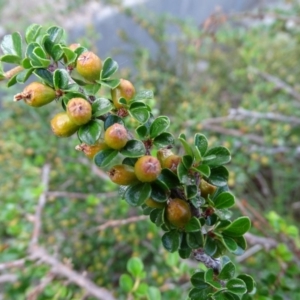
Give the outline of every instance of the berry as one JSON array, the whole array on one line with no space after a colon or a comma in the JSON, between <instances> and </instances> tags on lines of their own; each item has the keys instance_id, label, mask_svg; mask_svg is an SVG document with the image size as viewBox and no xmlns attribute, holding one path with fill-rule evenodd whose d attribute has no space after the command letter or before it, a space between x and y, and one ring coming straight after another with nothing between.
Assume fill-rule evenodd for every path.
<instances>
[{"instance_id":1,"label":"berry","mask_svg":"<svg viewBox=\"0 0 300 300\"><path fill-rule=\"evenodd\" d=\"M66 111L68 115L72 122L78 125L82 125L85 124L91 120L92 114L92 107L90 103L86 100L82 98L72 98L67 104Z\"/></svg>"},{"instance_id":2,"label":"berry","mask_svg":"<svg viewBox=\"0 0 300 300\"><path fill-rule=\"evenodd\" d=\"M125 146L128 140L128 134L126 128L122 125L118 123L114 123L114 124L107 128L104 135L104 140L107 145L111 148L114 149L119 150Z\"/></svg>"},{"instance_id":3,"label":"berry","mask_svg":"<svg viewBox=\"0 0 300 300\"><path fill-rule=\"evenodd\" d=\"M97 143L93 145L89 145L84 143L75 147L76 150L84 152L84 153L88 158L93 159L96 154L102 150L104 150L108 148L108 146L102 141L98 141Z\"/></svg>"},{"instance_id":4,"label":"berry","mask_svg":"<svg viewBox=\"0 0 300 300\"><path fill-rule=\"evenodd\" d=\"M118 102L119 98L125 98L127 103L129 101L134 97L135 93L135 89L131 82L127 80L123 79L120 79L120 83L117 88L111 90L111 95L114 106L118 109L122 108L124 106Z\"/></svg>"},{"instance_id":5,"label":"berry","mask_svg":"<svg viewBox=\"0 0 300 300\"><path fill-rule=\"evenodd\" d=\"M88 51L83 53L78 57L76 65L76 69L79 74L83 77L89 81L94 81L100 79L100 73L102 69L102 62L101 60L97 55L90 51Z\"/></svg>"},{"instance_id":6,"label":"berry","mask_svg":"<svg viewBox=\"0 0 300 300\"><path fill-rule=\"evenodd\" d=\"M208 183L208 182L203 179L201 179L199 187L201 192L201 196L204 198L207 198L209 194L210 195L213 195L217 188L217 187L213 185Z\"/></svg>"},{"instance_id":7,"label":"berry","mask_svg":"<svg viewBox=\"0 0 300 300\"><path fill-rule=\"evenodd\" d=\"M192 216L191 214L191 210L189 205L186 201L179 198L173 198L175 199L170 199L167 205L165 213L166 213L166 219L174 226L180 229L183 229L187 223L188 223Z\"/></svg>"},{"instance_id":8,"label":"berry","mask_svg":"<svg viewBox=\"0 0 300 300\"><path fill-rule=\"evenodd\" d=\"M134 168L137 178L142 182L151 182L157 179L161 172L161 166L159 161L156 157L152 157L152 156L147 155L139 158L135 164Z\"/></svg>"},{"instance_id":9,"label":"berry","mask_svg":"<svg viewBox=\"0 0 300 300\"><path fill-rule=\"evenodd\" d=\"M177 155L174 154L170 149L164 148L157 151L157 157L161 164L162 168L167 168L176 173L177 169L177 167L181 161L181 157Z\"/></svg>"},{"instance_id":10,"label":"berry","mask_svg":"<svg viewBox=\"0 0 300 300\"><path fill-rule=\"evenodd\" d=\"M55 90L50 87L43 84L39 82L32 82L26 87L25 88L22 93L20 93L14 96L14 101L17 101L24 100L24 102L30 106L36 107L40 107L49 103L54 100L57 96Z\"/></svg>"},{"instance_id":11,"label":"berry","mask_svg":"<svg viewBox=\"0 0 300 300\"><path fill-rule=\"evenodd\" d=\"M51 123L51 127L54 134L60 137L68 137L72 135L78 130L79 126L75 124L72 122L67 114L68 113L62 112L64 113L59 113L52 118Z\"/></svg>"},{"instance_id":12,"label":"berry","mask_svg":"<svg viewBox=\"0 0 300 300\"><path fill-rule=\"evenodd\" d=\"M121 185L129 185L137 181L137 178L134 172L134 168L132 166L126 165L117 165L115 166L109 170L108 174L111 180L115 183Z\"/></svg>"},{"instance_id":13,"label":"berry","mask_svg":"<svg viewBox=\"0 0 300 300\"><path fill-rule=\"evenodd\" d=\"M145 203L148 207L155 208L164 208L166 206L166 202L161 203L156 201L151 198L148 198L145 202Z\"/></svg>"}]
</instances>

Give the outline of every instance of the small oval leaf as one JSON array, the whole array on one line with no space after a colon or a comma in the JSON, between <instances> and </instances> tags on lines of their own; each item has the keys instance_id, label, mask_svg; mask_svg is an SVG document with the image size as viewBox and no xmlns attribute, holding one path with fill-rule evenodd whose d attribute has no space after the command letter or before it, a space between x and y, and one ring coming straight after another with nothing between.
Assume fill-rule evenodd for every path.
<instances>
[{"instance_id":1,"label":"small oval leaf","mask_svg":"<svg viewBox=\"0 0 300 300\"><path fill-rule=\"evenodd\" d=\"M137 183L137 184L130 186L127 189L124 196L125 199L128 204L135 207L138 206L142 205L149 197L150 199L151 191L152 191L151 186L149 183Z\"/></svg>"}]
</instances>

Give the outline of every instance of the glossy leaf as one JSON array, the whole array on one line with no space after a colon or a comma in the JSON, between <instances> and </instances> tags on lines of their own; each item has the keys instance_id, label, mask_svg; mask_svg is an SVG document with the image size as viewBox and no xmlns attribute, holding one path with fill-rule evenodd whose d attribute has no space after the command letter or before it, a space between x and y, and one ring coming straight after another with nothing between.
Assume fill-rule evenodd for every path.
<instances>
[{"instance_id":1,"label":"glossy leaf","mask_svg":"<svg viewBox=\"0 0 300 300\"><path fill-rule=\"evenodd\" d=\"M233 221L223 232L223 234L233 237L239 237L246 233L250 228L251 227L251 223L249 217L243 216Z\"/></svg>"},{"instance_id":2,"label":"glossy leaf","mask_svg":"<svg viewBox=\"0 0 300 300\"><path fill-rule=\"evenodd\" d=\"M163 214L164 210L162 209L153 209L150 213L150 220L159 227L160 226L163 224Z\"/></svg>"},{"instance_id":3,"label":"glossy leaf","mask_svg":"<svg viewBox=\"0 0 300 300\"><path fill-rule=\"evenodd\" d=\"M102 168L108 166L112 161L118 154L118 151L116 150L111 149L107 149L99 152L94 156L94 161L97 166Z\"/></svg>"},{"instance_id":4,"label":"glossy leaf","mask_svg":"<svg viewBox=\"0 0 300 300\"><path fill-rule=\"evenodd\" d=\"M54 71L53 76L53 82L55 89L64 89L68 86L70 78L68 73L66 70L62 69L58 69Z\"/></svg>"},{"instance_id":5,"label":"glossy leaf","mask_svg":"<svg viewBox=\"0 0 300 300\"><path fill-rule=\"evenodd\" d=\"M223 166L218 166L220 167L213 168L211 169L211 173L209 177L209 179L210 183L214 185L219 187L227 185L229 174L228 170Z\"/></svg>"},{"instance_id":6,"label":"glossy leaf","mask_svg":"<svg viewBox=\"0 0 300 300\"><path fill-rule=\"evenodd\" d=\"M179 185L180 183L177 176L170 170L168 169L164 169L160 172L162 173L159 175L157 180L161 182L163 182L167 189L171 189Z\"/></svg>"},{"instance_id":7,"label":"glossy leaf","mask_svg":"<svg viewBox=\"0 0 300 300\"><path fill-rule=\"evenodd\" d=\"M188 170L187 170L182 162L178 164L177 171L178 177L181 183L186 184L189 182L188 174Z\"/></svg>"},{"instance_id":8,"label":"glossy leaf","mask_svg":"<svg viewBox=\"0 0 300 300\"><path fill-rule=\"evenodd\" d=\"M129 140L121 151L121 154L127 157L131 157L131 158L144 156L146 152L145 145L139 140Z\"/></svg>"},{"instance_id":9,"label":"glossy leaf","mask_svg":"<svg viewBox=\"0 0 300 300\"><path fill-rule=\"evenodd\" d=\"M67 65L75 64L75 62L77 58L77 56L75 52L74 52L70 49L66 47L62 47L61 50L62 52L63 50L64 58L65 60ZM54 50L53 51L54 53Z\"/></svg>"},{"instance_id":10,"label":"glossy leaf","mask_svg":"<svg viewBox=\"0 0 300 300\"><path fill-rule=\"evenodd\" d=\"M120 80L118 79L104 79L102 80L96 81L97 83L101 83L100 84L105 86L111 89L115 89L120 83Z\"/></svg>"},{"instance_id":11,"label":"glossy leaf","mask_svg":"<svg viewBox=\"0 0 300 300\"><path fill-rule=\"evenodd\" d=\"M193 150L192 148L186 140L184 135L181 134L178 139L181 143L187 155L191 156L193 159L194 155Z\"/></svg>"},{"instance_id":12,"label":"glossy leaf","mask_svg":"<svg viewBox=\"0 0 300 300\"><path fill-rule=\"evenodd\" d=\"M43 68L39 68L34 70L35 75L38 77L48 85L52 87L54 87L53 82L53 74L47 70Z\"/></svg>"},{"instance_id":13,"label":"glossy leaf","mask_svg":"<svg viewBox=\"0 0 300 300\"><path fill-rule=\"evenodd\" d=\"M47 31L48 35L49 35L49 39L54 43L56 43L60 42L60 41L64 35L65 34L64 30L60 27L56 26L54 26L50 27Z\"/></svg>"},{"instance_id":14,"label":"glossy leaf","mask_svg":"<svg viewBox=\"0 0 300 300\"><path fill-rule=\"evenodd\" d=\"M151 90L144 90L142 91L138 91L134 97L133 100L136 101L144 101L149 100L154 98L153 91Z\"/></svg>"},{"instance_id":15,"label":"glossy leaf","mask_svg":"<svg viewBox=\"0 0 300 300\"><path fill-rule=\"evenodd\" d=\"M196 167L191 168L195 171L199 173L203 176L206 177L210 177L211 173L211 170L209 166L205 165L200 165Z\"/></svg>"},{"instance_id":16,"label":"glossy leaf","mask_svg":"<svg viewBox=\"0 0 300 300\"><path fill-rule=\"evenodd\" d=\"M18 83L22 83L26 82L26 80L30 77L34 70L35 69L28 69L24 70L22 72L18 73L16 79Z\"/></svg>"},{"instance_id":17,"label":"glossy leaf","mask_svg":"<svg viewBox=\"0 0 300 300\"><path fill-rule=\"evenodd\" d=\"M124 123L122 119L122 118L119 117L115 115L109 115L106 119L104 123L104 130L105 130L109 127L115 123L118 123L124 125Z\"/></svg>"},{"instance_id":18,"label":"glossy leaf","mask_svg":"<svg viewBox=\"0 0 300 300\"><path fill-rule=\"evenodd\" d=\"M197 219L194 215L185 226L185 231L188 232L197 232L197 231L201 230L201 225L199 219Z\"/></svg>"},{"instance_id":19,"label":"glossy leaf","mask_svg":"<svg viewBox=\"0 0 300 300\"><path fill-rule=\"evenodd\" d=\"M37 24L31 24L31 25L27 27L25 34L25 40L27 44L32 43L30 42L35 42L35 41L39 34L42 28L42 26Z\"/></svg>"},{"instance_id":20,"label":"glossy leaf","mask_svg":"<svg viewBox=\"0 0 300 300\"><path fill-rule=\"evenodd\" d=\"M129 111L132 117L134 118L141 123L145 123L149 119L150 115L149 111L147 107L137 107L135 108L129 110Z\"/></svg>"},{"instance_id":21,"label":"glossy leaf","mask_svg":"<svg viewBox=\"0 0 300 300\"><path fill-rule=\"evenodd\" d=\"M180 235L178 231L176 230L172 230L170 231L165 233L162 237L162 241L163 245L167 251L172 252L170 253L177 251L179 247L180 243Z\"/></svg>"},{"instance_id":22,"label":"glossy leaf","mask_svg":"<svg viewBox=\"0 0 300 300\"><path fill-rule=\"evenodd\" d=\"M118 63L111 58L109 56L108 59L107 57L103 63L103 65L100 77L101 79L105 79L108 78L114 74L118 69Z\"/></svg>"},{"instance_id":23,"label":"glossy leaf","mask_svg":"<svg viewBox=\"0 0 300 300\"><path fill-rule=\"evenodd\" d=\"M229 151L227 148L220 146L222 147L214 147L207 151L203 160L204 160L204 164L211 166L219 166L227 163L231 160L231 156Z\"/></svg>"},{"instance_id":24,"label":"glossy leaf","mask_svg":"<svg viewBox=\"0 0 300 300\"><path fill-rule=\"evenodd\" d=\"M94 145L100 137L102 130L102 124L100 121L96 120L93 120L88 123L84 125L81 126L78 131L78 137L80 140L80 141L89 145Z\"/></svg>"},{"instance_id":25,"label":"glossy leaf","mask_svg":"<svg viewBox=\"0 0 300 300\"><path fill-rule=\"evenodd\" d=\"M143 263L140 258L136 257L131 257L127 263L127 271L134 277L136 277L140 276L143 271L144 267Z\"/></svg>"},{"instance_id":26,"label":"glossy leaf","mask_svg":"<svg viewBox=\"0 0 300 300\"><path fill-rule=\"evenodd\" d=\"M193 249L197 249L201 247L203 247L204 241L203 235L201 231L200 230L198 231L192 232L188 232L186 238L187 243L189 247Z\"/></svg>"},{"instance_id":27,"label":"glossy leaf","mask_svg":"<svg viewBox=\"0 0 300 300\"><path fill-rule=\"evenodd\" d=\"M255 282L253 278L249 275L245 274L242 274L236 277L244 281L246 285L247 291L247 293L250 293L254 291L255 289Z\"/></svg>"},{"instance_id":28,"label":"glossy leaf","mask_svg":"<svg viewBox=\"0 0 300 300\"><path fill-rule=\"evenodd\" d=\"M157 182L156 180L153 184L152 182L152 189L151 198L155 201L161 203L166 202L168 197L166 192L161 186L157 184Z\"/></svg>"},{"instance_id":29,"label":"glossy leaf","mask_svg":"<svg viewBox=\"0 0 300 300\"><path fill-rule=\"evenodd\" d=\"M157 148L160 148L167 147L174 144L174 138L172 134L168 132L163 132L154 138L153 143Z\"/></svg>"},{"instance_id":30,"label":"glossy leaf","mask_svg":"<svg viewBox=\"0 0 300 300\"><path fill-rule=\"evenodd\" d=\"M110 101L108 99L104 98L97 98L92 104L92 113L94 117L98 117L103 115L107 113L112 109L112 105Z\"/></svg>"},{"instance_id":31,"label":"glossy leaf","mask_svg":"<svg viewBox=\"0 0 300 300\"><path fill-rule=\"evenodd\" d=\"M5 55L4 55L0 57L0 61L7 63L16 64L20 64L21 62L21 58L15 55L7 54Z\"/></svg>"},{"instance_id":32,"label":"glossy leaf","mask_svg":"<svg viewBox=\"0 0 300 300\"><path fill-rule=\"evenodd\" d=\"M13 55L19 57L21 60L22 54L22 38L20 34L21 33L15 32L14 33L7 35L4 36L0 45L4 55Z\"/></svg>"},{"instance_id":33,"label":"glossy leaf","mask_svg":"<svg viewBox=\"0 0 300 300\"><path fill-rule=\"evenodd\" d=\"M234 277L236 269L235 265L230 261L228 261L222 268L218 276L218 279L223 280L228 280Z\"/></svg>"},{"instance_id":34,"label":"glossy leaf","mask_svg":"<svg viewBox=\"0 0 300 300\"><path fill-rule=\"evenodd\" d=\"M185 185L184 188L185 188L185 192L187 199L190 199L196 197L198 193L198 189L196 185Z\"/></svg>"},{"instance_id":35,"label":"glossy leaf","mask_svg":"<svg viewBox=\"0 0 300 300\"><path fill-rule=\"evenodd\" d=\"M170 124L170 121L168 117L164 116L159 116L161 117L157 117L151 125L150 128L150 137L153 138L157 137L157 136L166 131Z\"/></svg>"},{"instance_id":36,"label":"glossy leaf","mask_svg":"<svg viewBox=\"0 0 300 300\"><path fill-rule=\"evenodd\" d=\"M138 134L139 138L143 140L144 138L145 140L148 134L148 128L144 125L142 125L136 128L136 133Z\"/></svg>"},{"instance_id":37,"label":"glossy leaf","mask_svg":"<svg viewBox=\"0 0 300 300\"><path fill-rule=\"evenodd\" d=\"M235 294L243 294L247 292L247 288L245 283L242 279L236 278L231 278L226 284L226 288L231 292Z\"/></svg>"},{"instance_id":38,"label":"glossy leaf","mask_svg":"<svg viewBox=\"0 0 300 300\"><path fill-rule=\"evenodd\" d=\"M190 169L192 167L193 161L194 161L192 156L188 155L184 155L182 158L182 162L184 165L186 169Z\"/></svg>"},{"instance_id":39,"label":"glossy leaf","mask_svg":"<svg viewBox=\"0 0 300 300\"><path fill-rule=\"evenodd\" d=\"M235 199L233 195L229 192L224 192L220 194L214 199L214 204L215 208L220 209L228 208L232 207L235 203Z\"/></svg>"},{"instance_id":40,"label":"glossy leaf","mask_svg":"<svg viewBox=\"0 0 300 300\"><path fill-rule=\"evenodd\" d=\"M207 150L208 146L208 142L205 136L202 134L197 133L194 138L194 142L195 146L199 151L203 158Z\"/></svg>"},{"instance_id":41,"label":"glossy leaf","mask_svg":"<svg viewBox=\"0 0 300 300\"><path fill-rule=\"evenodd\" d=\"M210 286L205 282L205 273L203 272L198 272L194 274L193 274L190 279L193 286L200 290L206 289Z\"/></svg>"},{"instance_id":42,"label":"glossy leaf","mask_svg":"<svg viewBox=\"0 0 300 300\"><path fill-rule=\"evenodd\" d=\"M215 241L208 235L207 235L204 249L206 254L210 256L212 256L216 253L217 249L217 245Z\"/></svg>"},{"instance_id":43,"label":"glossy leaf","mask_svg":"<svg viewBox=\"0 0 300 300\"><path fill-rule=\"evenodd\" d=\"M194 288L189 292L189 296L191 300L209 299L209 294L214 290L210 287L204 289L200 289Z\"/></svg>"},{"instance_id":44,"label":"glossy leaf","mask_svg":"<svg viewBox=\"0 0 300 300\"><path fill-rule=\"evenodd\" d=\"M124 195L124 197L126 201L129 205L134 206L134 207L142 205L149 197L150 199L151 191L152 191L151 186L149 183L138 183L134 185L128 187Z\"/></svg>"}]
</instances>

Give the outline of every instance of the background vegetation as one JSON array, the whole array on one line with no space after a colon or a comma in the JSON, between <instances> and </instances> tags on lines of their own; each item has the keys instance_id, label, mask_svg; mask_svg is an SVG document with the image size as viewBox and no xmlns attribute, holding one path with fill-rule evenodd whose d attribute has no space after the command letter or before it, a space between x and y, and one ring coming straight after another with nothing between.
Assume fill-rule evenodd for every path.
<instances>
[{"instance_id":1,"label":"background vegetation","mask_svg":"<svg viewBox=\"0 0 300 300\"><path fill-rule=\"evenodd\" d=\"M203 24L194 24L187 20L179 20L167 15L152 17L118 7L149 33L159 50L155 55L140 45L136 47L133 56L135 63L134 71L123 69L122 74L133 81L137 88L146 87L154 90L156 101L152 103L160 114L166 114L171 118L174 132L184 132L190 138L199 130L208 135L211 144L222 144L231 150L233 158L229 167L231 188L239 200L235 213L251 216L253 226L252 231L247 237L249 249L243 256L237 257L241 270L250 274L257 280L257 291L252 299L298 299L300 274L299 202L300 110L299 59L300 55L299 24L300 2L290 0L280 6L249 13L228 15L218 12L209 17ZM40 111L27 108L23 103L13 104L12 99L17 90L7 90L1 83L2 95L0 147L0 185L1 189L0 232L0 293L3 299L26 299L25 295L33 297L28 299L92 299L83 290L63 279L51 276L51 268L29 262L21 267L8 267L7 262L20 260L25 256L32 226L32 218L38 198L42 190L41 171L46 162L51 165L48 198L43 221L43 245L67 264L80 272L84 272L96 283L113 291L119 299L129 299L125 288L119 285L119 276L127 272L126 265L130 257L140 257L145 267L144 282L161 290L163 299L185 299L190 286L185 284L193 270L204 267L192 261L179 261L178 257L163 250L157 237L159 233L155 225L145 220L99 230L98 226L112 219L126 219L141 214L119 199L115 186L80 153L74 150L78 138L60 140L52 134L48 122L57 110L55 102ZM166 33L169 26L176 27L178 34L169 37ZM120 34L126 43L132 42L130 37L120 30ZM46 277L52 279L40 290L36 291ZM14 23L13 30L18 30L27 20L20 20L20 24ZM7 30L12 30L12 24L8 22Z\"/></svg>"}]
</instances>

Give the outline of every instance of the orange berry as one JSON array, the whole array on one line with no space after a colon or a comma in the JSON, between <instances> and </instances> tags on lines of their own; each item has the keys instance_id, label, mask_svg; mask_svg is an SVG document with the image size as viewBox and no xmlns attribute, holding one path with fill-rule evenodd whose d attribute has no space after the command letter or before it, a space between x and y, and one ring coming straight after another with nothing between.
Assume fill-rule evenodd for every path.
<instances>
[{"instance_id":1,"label":"orange berry","mask_svg":"<svg viewBox=\"0 0 300 300\"><path fill-rule=\"evenodd\" d=\"M151 182L157 179L161 172L161 166L159 160L155 157L147 155L139 158L135 164L134 168L137 178L142 182Z\"/></svg>"},{"instance_id":2,"label":"orange berry","mask_svg":"<svg viewBox=\"0 0 300 300\"><path fill-rule=\"evenodd\" d=\"M90 51L88 51L83 53L78 57L76 65L76 69L79 74L86 79L90 81L94 81L100 79L100 73L102 69L102 62L100 58L97 55Z\"/></svg>"},{"instance_id":3,"label":"orange berry","mask_svg":"<svg viewBox=\"0 0 300 300\"><path fill-rule=\"evenodd\" d=\"M51 123L51 127L54 134L60 137L68 137L72 135L78 130L79 126L75 124L72 122L67 114L68 113L63 112L61 113L59 113L52 118Z\"/></svg>"},{"instance_id":4,"label":"orange berry","mask_svg":"<svg viewBox=\"0 0 300 300\"><path fill-rule=\"evenodd\" d=\"M121 185L129 185L137 181L137 178L135 174L134 169L132 166L126 165L117 165L115 166L109 170L108 174L111 180L115 183Z\"/></svg>"},{"instance_id":5,"label":"orange berry","mask_svg":"<svg viewBox=\"0 0 300 300\"><path fill-rule=\"evenodd\" d=\"M135 94L135 89L133 85L130 81L124 79L120 79L120 83L117 88L111 90L111 95L114 106L118 109L122 108L124 106L118 102L119 98L125 98L127 102L133 98Z\"/></svg>"},{"instance_id":6,"label":"orange berry","mask_svg":"<svg viewBox=\"0 0 300 300\"><path fill-rule=\"evenodd\" d=\"M107 128L104 135L104 140L107 145L111 148L114 149L119 150L125 146L128 140L128 134L126 128L122 125L118 123L114 123L114 124Z\"/></svg>"},{"instance_id":7,"label":"orange berry","mask_svg":"<svg viewBox=\"0 0 300 300\"><path fill-rule=\"evenodd\" d=\"M66 111L68 115L72 122L78 125L82 125L87 123L91 120L92 114L92 107L90 103L86 100L82 98L72 98L67 104Z\"/></svg>"},{"instance_id":8,"label":"orange berry","mask_svg":"<svg viewBox=\"0 0 300 300\"><path fill-rule=\"evenodd\" d=\"M178 228L183 229L186 224L188 223L192 216L191 214L191 210L189 205L185 200L178 198L173 198L175 199L170 199L168 203L165 211L167 220L173 225Z\"/></svg>"}]
</instances>

